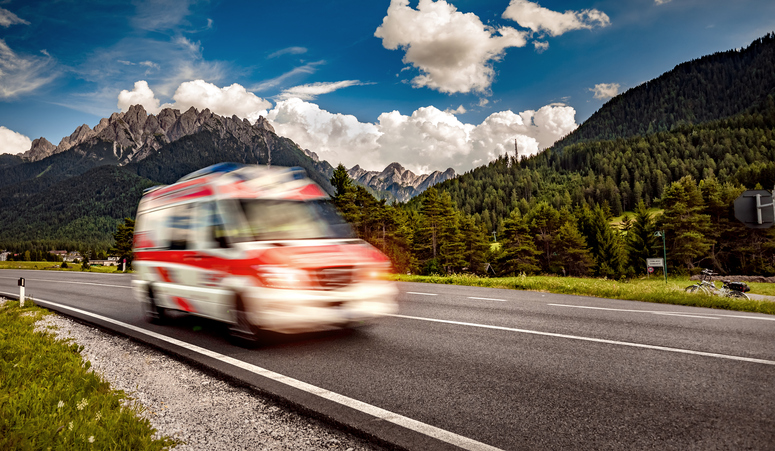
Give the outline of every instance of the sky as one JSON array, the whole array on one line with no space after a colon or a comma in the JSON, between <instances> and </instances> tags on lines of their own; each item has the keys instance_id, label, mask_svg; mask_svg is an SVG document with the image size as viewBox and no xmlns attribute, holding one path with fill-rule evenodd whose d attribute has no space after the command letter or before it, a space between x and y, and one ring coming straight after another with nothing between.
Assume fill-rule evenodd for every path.
<instances>
[{"instance_id":1,"label":"sky","mask_svg":"<svg viewBox=\"0 0 775 451\"><path fill-rule=\"evenodd\" d=\"M55 145L81 125L97 126L100 119L140 103L152 115L169 106L183 111L193 107L253 121L263 115L279 133L331 163L377 171L396 161L418 174L451 167L461 174L508 152L532 156L572 131L612 97L671 70L675 65L716 52L749 46L753 40L775 30L775 2L769 0L367 0L208 1L178 0L91 1L87 0L0 0L0 153L20 153L29 149L33 139L44 137Z\"/></svg>"}]
</instances>

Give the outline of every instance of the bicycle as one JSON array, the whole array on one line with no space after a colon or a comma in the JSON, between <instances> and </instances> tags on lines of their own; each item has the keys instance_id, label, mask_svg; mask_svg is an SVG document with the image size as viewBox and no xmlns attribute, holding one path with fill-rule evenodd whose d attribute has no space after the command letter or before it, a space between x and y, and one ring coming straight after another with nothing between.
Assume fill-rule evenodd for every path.
<instances>
[{"instance_id":1,"label":"bicycle","mask_svg":"<svg viewBox=\"0 0 775 451\"><path fill-rule=\"evenodd\" d=\"M700 277L700 281L690 286L685 288L686 293L693 293L700 292L704 294L709 295L719 294L719 290L712 281L712 276L716 275L712 271L707 269L702 269Z\"/></svg>"},{"instance_id":2,"label":"bicycle","mask_svg":"<svg viewBox=\"0 0 775 451\"><path fill-rule=\"evenodd\" d=\"M742 282L732 282L728 280L722 280L723 285L719 294L725 297L745 299L749 301L750 297L744 293L751 290L746 283Z\"/></svg>"}]
</instances>

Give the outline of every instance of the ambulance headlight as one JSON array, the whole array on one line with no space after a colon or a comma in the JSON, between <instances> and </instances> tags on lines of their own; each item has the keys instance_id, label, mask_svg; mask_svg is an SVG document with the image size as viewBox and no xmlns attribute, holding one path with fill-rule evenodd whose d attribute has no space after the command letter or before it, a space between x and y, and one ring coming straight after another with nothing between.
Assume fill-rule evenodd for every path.
<instances>
[{"instance_id":1,"label":"ambulance headlight","mask_svg":"<svg viewBox=\"0 0 775 451\"><path fill-rule=\"evenodd\" d=\"M292 289L299 289L306 288L309 284L309 276L307 272L300 269L283 266L257 265L252 267L257 271L257 275L264 285L271 288Z\"/></svg>"},{"instance_id":2,"label":"ambulance headlight","mask_svg":"<svg viewBox=\"0 0 775 451\"><path fill-rule=\"evenodd\" d=\"M363 265L358 272L358 278L362 280L388 280L390 276L391 272L391 268L389 264L377 264L373 265Z\"/></svg>"}]
</instances>

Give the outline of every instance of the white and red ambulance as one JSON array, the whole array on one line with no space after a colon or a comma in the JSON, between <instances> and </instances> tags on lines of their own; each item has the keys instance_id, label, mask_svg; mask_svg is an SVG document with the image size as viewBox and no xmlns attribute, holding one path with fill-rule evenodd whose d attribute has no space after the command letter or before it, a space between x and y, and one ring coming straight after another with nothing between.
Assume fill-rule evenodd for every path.
<instances>
[{"instance_id":1,"label":"white and red ambulance","mask_svg":"<svg viewBox=\"0 0 775 451\"><path fill-rule=\"evenodd\" d=\"M192 173L173 184L149 189L139 203L134 236L133 290L150 321L161 322L168 310L182 311L227 323L231 335L241 341L255 341L262 330L284 333L296 333L354 326L397 310L395 284L388 280L390 260L372 245L353 237L351 230L328 201L328 196L299 168L281 168L223 163Z\"/></svg>"}]
</instances>

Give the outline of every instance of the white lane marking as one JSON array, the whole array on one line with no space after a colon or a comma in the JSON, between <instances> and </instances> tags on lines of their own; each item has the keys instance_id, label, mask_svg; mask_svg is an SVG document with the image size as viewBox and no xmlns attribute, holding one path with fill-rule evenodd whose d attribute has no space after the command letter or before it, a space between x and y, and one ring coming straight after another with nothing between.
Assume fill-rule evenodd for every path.
<instances>
[{"instance_id":1,"label":"white lane marking","mask_svg":"<svg viewBox=\"0 0 775 451\"><path fill-rule=\"evenodd\" d=\"M468 297L469 299L480 300L494 301L503 302L507 302L507 300L503 299L488 298L480 297Z\"/></svg>"},{"instance_id":2,"label":"white lane marking","mask_svg":"<svg viewBox=\"0 0 775 451\"><path fill-rule=\"evenodd\" d=\"M53 306L59 309L67 310L85 315L135 331L223 362L312 394L365 413L386 421L470 451L503 451L500 449L448 431L392 412L340 394L307 383L248 363L198 346L106 317L76 308L40 299L33 299L34 301Z\"/></svg>"},{"instance_id":3,"label":"white lane marking","mask_svg":"<svg viewBox=\"0 0 775 451\"><path fill-rule=\"evenodd\" d=\"M432 318L410 316L395 314L389 314L388 316L399 318L466 326L506 331L553 337L608 344L609 344L671 352L709 357L770 365L775 365L775 361L714 353L699 351L636 343L586 337L514 328L447 320L436 319Z\"/></svg>"},{"instance_id":4,"label":"white lane marking","mask_svg":"<svg viewBox=\"0 0 775 451\"><path fill-rule=\"evenodd\" d=\"M101 283L81 282L61 280L36 279L25 278L25 284L27 280L28 281L38 281L58 283L76 284L85 285L91 285L107 287L111 287L131 289L131 286L123 285L114 285ZM5 279L12 279L17 280L14 278L0 277L0 278ZM25 288L33 288L28 286Z\"/></svg>"},{"instance_id":5,"label":"white lane marking","mask_svg":"<svg viewBox=\"0 0 775 451\"><path fill-rule=\"evenodd\" d=\"M577 308L600 310L613 311L626 312L645 313L661 315L685 317L708 319L721 319L713 316L702 316L693 314L686 312L673 312L655 311L631 309L623 309L609 308L585 306L558 304L550 304L552 303L546 305L555 306Z\"/></svg>"},{"instance_id":6,"label":"white lane marking","mask_svg":"<svg viewBox=\"0 0 775 451\"><path fill-rule=\"evenodd\" d=\"M439 294L433 293L414 292L406 292L406 294L422 295L427 296L436 296Z\"/></svg>"}]
</instances>

